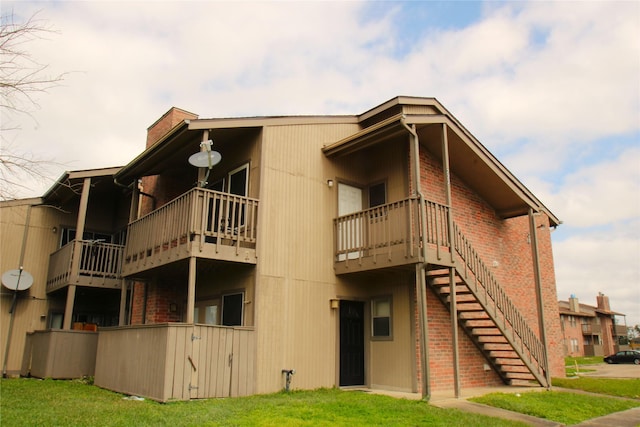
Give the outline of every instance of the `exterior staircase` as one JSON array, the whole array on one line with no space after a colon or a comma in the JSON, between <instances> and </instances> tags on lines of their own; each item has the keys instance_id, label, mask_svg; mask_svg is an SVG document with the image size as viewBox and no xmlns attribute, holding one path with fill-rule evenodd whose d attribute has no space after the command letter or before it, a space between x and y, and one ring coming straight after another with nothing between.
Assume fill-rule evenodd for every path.
<instances>
[{"instance_id":1,"label":"exterior staircase","mask_svg":"<svg viewBox=\"0 0 640 427\"><path fill-rule=\"evenodd\" d=\"M455 293L456 310L459 325L483 354L486 359L506 384L519 384L536 381L543 387L550 387L546 373L548 369L545 349L542 343L501 287L495 278L454 222L453 245L455 249L453 257L453 268L445 265L428 264L426 269L427 283L446 307L451 310L452 293ZM450 267L454 270L454 290L450 284Z\"/></svg>"}]
</instances>

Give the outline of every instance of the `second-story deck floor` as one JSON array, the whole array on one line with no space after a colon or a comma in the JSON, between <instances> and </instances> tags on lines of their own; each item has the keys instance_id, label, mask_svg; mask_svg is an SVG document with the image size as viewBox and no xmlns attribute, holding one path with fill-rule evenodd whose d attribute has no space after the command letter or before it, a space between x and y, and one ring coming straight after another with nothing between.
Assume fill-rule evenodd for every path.
<instances>
[{"instance_id":1,"label":"second-story deck floor","mask_svg":"<svg viewBox=\"0 0 640 427\"><path fill-rule=\"evenodd\" d=\"M123 259L123 276L129 276L183 259L194 257L251 264L255 264L257 260L256 253L257 220L258 200L242 196L199 188L194 188L158 209L129 224L127 234L128 238Z\"/></svg>"}]
</instances>

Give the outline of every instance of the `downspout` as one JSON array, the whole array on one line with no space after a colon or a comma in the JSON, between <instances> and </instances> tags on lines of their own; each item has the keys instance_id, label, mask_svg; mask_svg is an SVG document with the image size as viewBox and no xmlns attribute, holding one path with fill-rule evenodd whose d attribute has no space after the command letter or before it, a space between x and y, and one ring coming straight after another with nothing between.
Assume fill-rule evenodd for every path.
<instances>
[{"instance_id":1,"label":"downspout","mask_svg":"<svg viewBox=\"0 0 640 427\"><path fill-rule=\"evenodd\" d=\"M152 210L156 210L157 199L156 197L148 193L139 190L137 183L140 181L138 179L134 180L131 184L127 185L121 183L114 177L113 181L116 186L132 191L132 212L135 205L136 209L138 205L138 201L133 199L138 195L144 196L150 198L152 201ZM130 223L137 218L137 210L134 218L133 219L130 213Z\"/></svg>"},{"instance_id":2,"label":"downspout","mask_svg":"<svg viewBox=\"0 0 640 427\"><path fill-rule=\"evenodd\" d=\"M422 399L429 400L431 395L428 347L429 340L427 314L426 285L426 271L427 249L424 240L424 228L426 225L426 214L425 201L420 186L419 138L415 129L415 125L411 126L407 125L404 115L400 121L410 134L412 138L412 144L409 151L413 153L413 193L418 196L420 216L420 220L419 229L421 233L421 241L423 262L416 265L416 295L418 302L419 319L421 332L420 343L422 375L421 381Z\"/></svg>"}]
</instances>

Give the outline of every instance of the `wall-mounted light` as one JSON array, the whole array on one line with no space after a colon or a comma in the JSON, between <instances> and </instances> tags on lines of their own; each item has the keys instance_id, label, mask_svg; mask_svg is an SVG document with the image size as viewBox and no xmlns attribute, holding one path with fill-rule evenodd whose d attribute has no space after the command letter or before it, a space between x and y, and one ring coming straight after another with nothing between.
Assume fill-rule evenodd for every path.
<instances>
[{"instance_id":1,"label":"wall-mounted light","mask_svg":"<svg viewBox=\"0 0 640 427\"><path fill-rule=\"evenodd\" d=\"M327 182L328 187L331 188L334 186L334 181L332 179L328 179Z\"/></svg>"},{"instance_id":2,"label":"wall-mounted light","mask_svg":"<svg viewBox=\"0 0 640 427\"><path fill-rule=\"evenodd\" d=\"M333 309L338 309L339 307L339 299L330 299L330 308Z\"/></svg>"},{"instance_id":3,"label":"wall-mounted light","mask_svg":"<svg viewBox=\"0 0 640 427\"><path fill-rule=\"evenodd\" d=\"M51 231L53 232L51 233L55 233L53 234L57 233L57 228L58 227L54 226Z\"/></svg>"}]
</instances>

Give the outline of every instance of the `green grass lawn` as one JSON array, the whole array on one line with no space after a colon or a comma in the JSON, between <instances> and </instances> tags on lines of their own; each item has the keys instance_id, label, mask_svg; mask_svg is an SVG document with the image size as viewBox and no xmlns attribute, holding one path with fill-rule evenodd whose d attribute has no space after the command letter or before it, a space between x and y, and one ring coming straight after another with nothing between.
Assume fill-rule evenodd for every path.
<instances>
[{"instance_id":1,"label":"green grass lawn","mask_svg":"<svg viewBox=\"0 0 640 427\"><path fill-rule=\"evenodd\" d=\"M554 378L552 382L553 386L580 390L599 394L593 395L554 391L540 391L524 393L520 395L500 393L494 393L469 400L480 403L555 421L570 425L592 418L640 406L640 379L614 379L581 377L579 378ZM615 396L608 397L603 395Z\"/></svg>"},{"instance_id":2,"label":"green grass lawn","mask_svg":"<svg viewBox=\"0 0 640 427\"><path fill-rule=\"evenodd\" d=\"M640 401L621 399L611 397L597 396L567 392L547 391L535 391L520 394L494 393L471 399L472 401L550 420L569 425L576 424L589 419L640 406Z\"/></svg>"},{"instance_id":3,"label":"green grass lawn","mask_svg":"<svg viewBox=\"0 0 640 427\"><path fill-rule=\"evenodd\" d=\"M466 413L452 409L440 409L421 401L404 400L361 392L326 389L226 399L214 399L183 402L159 403L147 400L141 401L124 400L122 395L77 381L65 381L26 379L3 379L0 383L0 417L2 425L13 426L55 425L60 426L231 426L333 426L337 425L360 426L399 426L418 425L441 426L524 426L516 422Z\"/></svg>"},{"instance_id":4,"label":"green grass lawn","mask_svg":"<svg viewBox=\"0 0 640 427\"><path fill-rule=\"evenodd\" d=\"M554 386L573 389L577 389L590 392L628 398L640 399L640 379L612 379L602 378L580 377L575 379L567 378L554 378L551 383Z\"/></svg>"},{"instance_id":5,"label":"green grass lawn","mask_svg":"<svg viewBox=\"0 0 640 427\"><path fill-rule=\"evenodd\" d=\"M587 365L594 364L603 363L603 356L584 356L580 357L565 357L565 367L575 367L575 365Z\"/></svg>"},{"instance_id":6,"label":"green grass lawn","mask_svg":"<svg viewBox=\"0 0 640 427\"><path fill-rule=\"evenodd\" d=\"M565 370L565 375L568 377L574 377L582 373L594 372L595 370L594 369L582 368L575 368L566 367Z\"/></svg>"}]
</instances>

